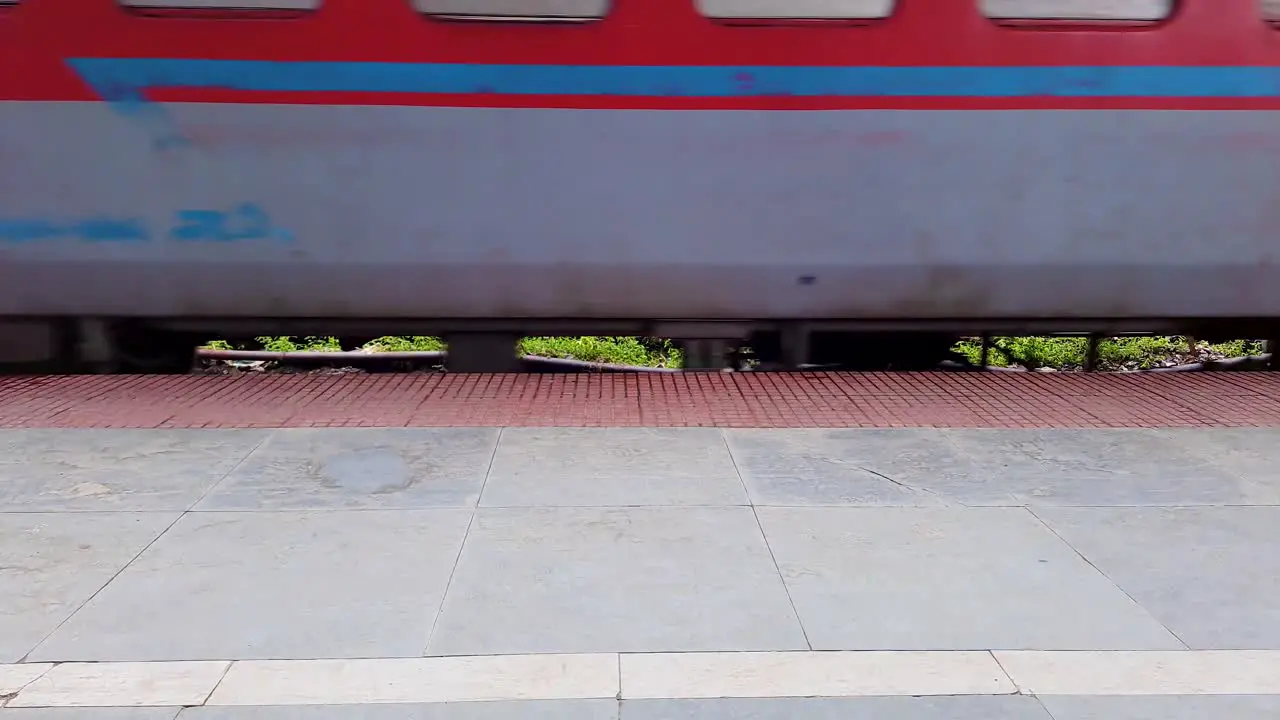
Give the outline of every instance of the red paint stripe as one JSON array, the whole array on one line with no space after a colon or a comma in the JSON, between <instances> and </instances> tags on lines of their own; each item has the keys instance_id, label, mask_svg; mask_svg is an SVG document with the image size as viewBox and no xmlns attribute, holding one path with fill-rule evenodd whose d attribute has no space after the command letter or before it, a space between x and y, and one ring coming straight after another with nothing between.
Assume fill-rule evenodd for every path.
<instances>
[{"instance_id":1,"label":"red paint stripe","mask_svg":"<svg viewBox=\"0 0 1280 720\"><path fill-rule=\"evenodd\" d=\"M727 97L542 96L538 95L388 93L339 91L329 92L252 91L207 89L155 88L146 92L151 101L200 103L436 107L480 107L503 108L710 110L1008 110L1280 110L1280 98L1033 97ZM3 99L14 101L101 101L89 88L82 86L70 93L47 87L32 87Z\"/></svg>"},{"instance_id":2,"label":"red paint stripe","mask_svg":"<svg viewBox=\"0 0 1280 720\"><path fill-rule=\"evenodd\" d=\"M922 97L846 97L692 98L612 96L464 95L363 92L252 92L232 90L165 88L151 90L147 94L152 101L200 103L427 107L652 110L768 110L789 111L850 110L931 110L935 111L1028 110L1178 110L1267 111L1280 110L1280 98L1152 98L1148 97L1094 98L1053 97L1036 98ZM0 101L66 101L95 102L101 99L85 87L72 93L58 92L46 87L2 97Z\"/></svg>"}]
</instances>

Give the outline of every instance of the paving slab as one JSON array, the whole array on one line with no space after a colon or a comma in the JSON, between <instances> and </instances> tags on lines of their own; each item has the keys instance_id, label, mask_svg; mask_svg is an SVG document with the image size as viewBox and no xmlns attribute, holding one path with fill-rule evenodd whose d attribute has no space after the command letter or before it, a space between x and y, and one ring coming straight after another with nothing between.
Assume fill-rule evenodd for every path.
<instances>
[{"instance_id":1,"label":"paving slab","mask_svg":"<svg viewBox=\"0 0 1280 720\"><path fill-rule=\"evenodd\" d=\"M1187 450L1186 444L1164 430L1130 429L1096 430L1041 429L1033 430L952 430L945 433L968 459L964 473L942 472L931 489L969 505L1017 505L1117 506L1220 504L1247 504L1272 501L1272 496L1260 486L1242 479Z\"/></svg>"},{"instance_id":2,"label":"paving slab","mask_svg":"<svg viewBox=\"0 0 1280 720\"><path fill-rule=\"evenodd\" d=\"M314 705L361 703L413 703L587 699L615 699L619 691L618 655L608 653L569 655L546 654L487 656L273 661L243 661L235 663L206 704L219 706Z\"/></svg>"},{"instance_id":3,"label":"paving slab","mask_svg":"<svg viewBox=\"0 0 1280 720\"><path fill-rule=\"evenodd\" d=\"M95 708L10 708L0 709L0 720L174 720L178 715L181 708L93 707Z\"/></svg>"},{"instance_id":4,"label":"paving slab","mask_svg":"<svg viewBox=\"0 0 1280 720\"><path fill-rule=\"evenodd\" d=\"M58 665L25 688L9 702L8 707L98 707L131 706L169 707L201 704L208 698L231 664L225 661L145 663L66 663Z\"/></svg>"},{"instance_id":5,"label":"paving slab","mask_svg":"<svg viewBox=\"0 0 1280 720\"><path fill-rule=\"evenodd\" d=\"M481 702L414 704L241 707L210 707L188 708L181 714L179 720L541 720L618 720L618 703L613 700L562 700L552 701Z\"/></svg>"},{"instance_id":6,"label":"paving slab","mask_svg":"<svg viewBox=\"0 0 1280 720\"><path fill-rule=\"evenodd\" d=\"M1226 507L1222 508L1069 508L1037 509L1038 516L1191 647L1199 649L1280 649L1280 522L1280 507Z\"/></svg>"},{"instance_id":7,"label":"paving slab","mask_svg":"<svg viewBox=\"0 0 1280 720\"><path fill-rule=\"evenodd\" d=\"M960 472L964 460L942 433L935 430L903 429L831 430L801 429L797 430L735 430L725 431L736 464L755 504L785 506L832 505L889 506L935 506L947 503L928 489L942 472Z\"/></svg>"},{"instance_id":8,"label":"paving slab","mask_svg":"<svg viewBox=\"0 0 1280 720\"><path fill-rule=\"evenodd\" d=\"M1224 696L1191 695L1187 696L1147 696L1143 697L1091 696L1043 696L1039 699L1056 720L1274 720L1280 717L1280 696L1272 695Z\"/></svg>"},{"instance_id":9,"label":"paving slab","mask_svg":"<svg viewBox=\"0 0 1280 720\"><path fill-rule=\"evenodd\" d=\"M1015 694L1017 687L988 651L939 652L886 651L882 652L763 652L623 654L620 660L621 696L626 699L821 697L965 695Z\"/></svg>"},{"instance_id":10,"label":"paving slab","mask_svg":"<svg viewBox=\"0 0 1280 720\"><path fill-rule=\"evenodd\" d=\"M3 696L16 694L23 688L47 672L54 665L46 663L21 663L9 664L0 664L0 705L3 705Z\"/></svg>"},{"instance_id":11,"label":"paving slab","mask_svg":"<svg viewBox=\"0 0 1280 720\"><path fill-rule=\"evenodd\" d=\"M480 505L488 507L553 506L735 505L745 505L749 502L721 432L714 429L595 428L512 428L504 431Z\"/></svg>"},{"instance_id":12,"label":"paving slab","mask_svg":"<svg viewBox=\"0 0 1280 720\"><path fill-rule=\"evenodd\" d=\"M758 508L759 517L814 650L949 650L1013 648L1042 649L1175 649L1183 647L1173 635L1022 508Z\"/></svg>"},{"instance_id":13,"label":"paving slab","mask_svg":"<svg viewBox=\"0 0 1280 720\"><path fill-rule=\"evenodd\" d=\"M333 508L400 509L474 506L480 494L500 431L488 428L392 429L336 428L281 430L274 434L200 503L198 510L276 510Z\"/></svg>"},{"instance_id":14,"label":"paving slab","mask_svg":"<svg viewBox=\"0 0 1280 720\"><path fill-rule=\"evenodd\" d=\"M807 648L803 635L751 508L479 509L427 652L431 654L732 650L787 650Z\"/></svg>"},{"instance_id":15,"label":"paving slab","mask_svg":"<svg viewBox=\"0 0 1280 720\"><path fill-rule=\"evenodd\" d=\"M650 700L622 701L621 720L974 720L1054 720L1035 698L1020 696L978 696L974 697L900 697L724 699L684 700Z\"/></svg>"},{"instance_id":16,"label":"paving slab","mask_svg":"<svg viewBox=\"0 0 1280 720\"><path fill-rule=\"evenodd\" d=\"M238 464L269 434L260 430L59 430L2 430L0 438L0 511L185 511Z\"/></svg>"},{"instance_id":17,"label":"paving slab","mask_svg":"<svg viewBox=\"0 0 1280 720\"><path fill-rule=\"evenodd\" d=\"M1089 695L1280 694L1280 651L1253 650L1104 651L996 651L991 653L1021 691L1036 695Z\"/></svg>"},{"instance_id":18,"label":"paving slab","mask_svg":"<svg viewBox=\"0 0 1280 720\"><path fill-rule=\"evenodd\" d=\"M168 660L420 656L471 516L468 510L229 513L194 513L184 516L171 530L38 648L31 659L64 660Z\"/></svg>"},{"instance_id":19,"label":"paving slab","mask_svg":"<svg viewBox=\"0 0 1280 720\"><path fill-rule=\"evenodd\" d=\"M756 505L791 506L850 505L854 506L1023 505L1126 505L1267 504L1275 502L1280 492L1215 462L1205 453L1198 453L1180 436L1161 430L1128 429L1058 430L1018 429L949 430L912 428L908 429L870 429L732 430L725 433L742 476Z\"/></svg>"},{"instance_id":20,"label":"paving slab","mask_svg":"<svg viewBox=\"0 0 1280 720\"><path fill-rule=\"evenodd\" d=\"M1224 428L1170 429L1165 432L1189 452L1246 482L1261 487L1260 497L1268 504L1280 504L1280 428L1269 427L1265 428Z\"/></svg>"},{"instance_id":21,"label":"paving slab","mask_svg":"<svg viewBox=\"0 0 1280 720\"><path fill-rule=\"evenodd\" d=\"M37 644L105 585L177 518L177 513L97 513L54 514L36 513L0 514L0 662L15 662L35 648Z\"/></svg>"}]
</instances>

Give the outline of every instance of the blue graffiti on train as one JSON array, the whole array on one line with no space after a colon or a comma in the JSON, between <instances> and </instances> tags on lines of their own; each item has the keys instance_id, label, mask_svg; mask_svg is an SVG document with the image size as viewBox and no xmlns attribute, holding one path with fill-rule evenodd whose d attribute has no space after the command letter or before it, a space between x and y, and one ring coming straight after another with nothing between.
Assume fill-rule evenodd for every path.
<instances>
[{"instance_id":1,"label":"blue graffiti on train","mask_svg":"<svg viewBox=\"0 0 1280 720\"><path fill-rule=\"evenodd\" d=\"M150 233L144 222L136 218L121 218L93 217L65 220L50 218L15 218L0 216L0 241L8 243L25 243L72 239L89 243L132 242L147 242L150 238Z\"/></svg>"},{"instance_id":2,"label":"blue graffiti on train","mask_svg":"<svg viewBox=\"0 0 1280 720\"><path fill-rule=\"evenodd\" d=\"M292 241L292 233L273 225L270 216L257 205L247 203L239 206L232 212L212 210L184 210L178 211L176 221L169 233L169 238L178 242L219 243L258 240L273 240L287 242Z\"/></svg>"},{"instance_id":3,"label":"blue graffiti on train","mask_svg":"<svg viewBox=\"0 0 1280 720\"><path fill-rule=\"evenodd\" d=\"M194 244L228 244L255 241L290 243L295 239L293 233L276 225L268 213L256 204L244 203L229 211L209 209L185 209L177 211L166 231L158 235L142 218L94 216L74 218L42 217L38 216L16 217L0 215L0 243L21 244L69 241L92 244L121 243L149 243L158 236L175 243Z\"/></svg>"}]
</instances>

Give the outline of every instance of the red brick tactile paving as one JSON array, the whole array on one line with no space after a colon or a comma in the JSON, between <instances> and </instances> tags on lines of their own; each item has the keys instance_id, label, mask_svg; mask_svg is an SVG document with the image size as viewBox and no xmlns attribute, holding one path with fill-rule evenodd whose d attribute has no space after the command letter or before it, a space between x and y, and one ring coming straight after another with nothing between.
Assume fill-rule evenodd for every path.
<instances>
[{"instance_id":1,"label":"red brick tactile paving","mask_svg":"<svg viewBox=\"0 0 1280 720\"><path fill-rule=\"evenodd\" d=\"M445 374L392 375L90 376L0 378L0 427L123 428L486 426L936 427L1137 427L1280 426L1280 373L1109 374L953 373L687 373L683 374L475 375Z\"/></svg>"}]
</instances>

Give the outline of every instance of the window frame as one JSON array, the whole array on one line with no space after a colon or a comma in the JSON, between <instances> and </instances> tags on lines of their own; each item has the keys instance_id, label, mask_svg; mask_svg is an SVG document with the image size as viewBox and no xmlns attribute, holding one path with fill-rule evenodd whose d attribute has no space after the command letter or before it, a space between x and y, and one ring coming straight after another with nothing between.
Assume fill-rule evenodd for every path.
<instances>
[{"instance_id":1,"label":"window frame","mask_svg":"<svg viewBox=\"0 0 1280 720\"><path fill-rule=\"evenodd\" d=\"M781 7L798 4L793 0L689 0L699 15L713 21L730 23L771 21L788 22L802 22L871 23L887 20L893 16L902 0L800 0L800 4L838 4L843 1L856 3L861 6L880 5L884 8L878 12L865 12L840 14L833 12L814 12L795 15L769 12L741 13L730 14L719 12L713 13L706 8L707 4L731 3L740 2L750 4L760 4L775 3Z\"/></svg>"},{"instance_id":2,"label":"window frame","mask_svg":"<svg viewBox=\"0 0 1280 720\"><path fill-rule=\"evenodd\" d=\"M405 0L416 13L430 20L449 22L572 24L585 24L599 22L607 18L613 10L614 0L540 0L546 2L567 6L577 5L599 7L598 12L586 12L568 11L561 13L533 15L482 9L475 12L461 12L446 6L452 5L463 6L492 2L500 5L517 5L527 0Z\"/></svg>"},{"instance_id":3,"label":"window frame","mask_svg":"<svg viewBox=\"0 0 1280 720\"><path fill-rule=\"evenodd\" d=\"M1157 24L1170 20L1178 10L1179 0L975 0L977 12L987 19L999 23L1052 23L1091 24ZM993 4L1014 6L1020 4L1032 4L1040 6L1046 6L1054 4L1071 5L1087 5L1091 3L1118 3L1121 2L1164 4L1164 10L1158 14L1150 13L1146 15L1127 13L1123 16L1116 14L1107 14L1103 11L1089 11L1085 10L1065 13L1051 10L1037 11L1027 11L1027 14L994 14L990 7Z\"/></svg>"},{"instance_id":4,"label":"window frame","mask_svg":"<svg viewBox=\"0 0 1280 720\"><path fill-rule=\"evenodd\" d=\"M147 16L166 16L177 15L187 17L241 17L264 18L289 18L302 17L321 11L325 0L114 0L124 12Z\"/></svg>"}]
</instances>

